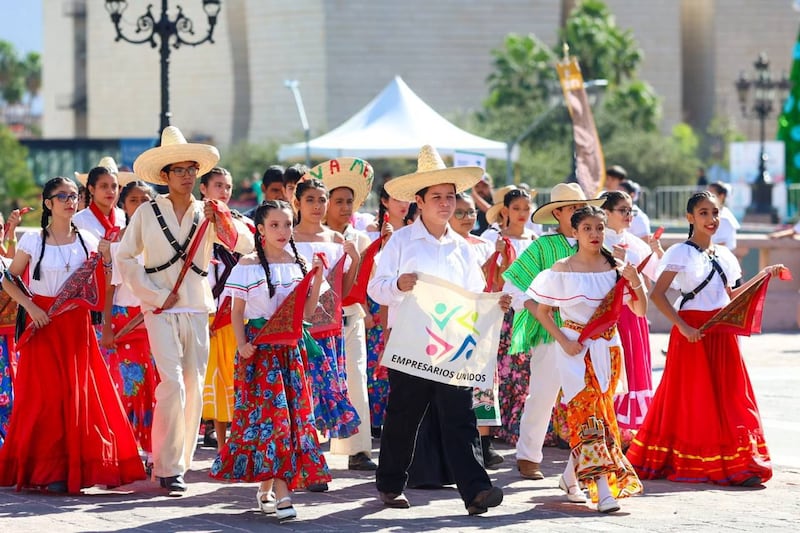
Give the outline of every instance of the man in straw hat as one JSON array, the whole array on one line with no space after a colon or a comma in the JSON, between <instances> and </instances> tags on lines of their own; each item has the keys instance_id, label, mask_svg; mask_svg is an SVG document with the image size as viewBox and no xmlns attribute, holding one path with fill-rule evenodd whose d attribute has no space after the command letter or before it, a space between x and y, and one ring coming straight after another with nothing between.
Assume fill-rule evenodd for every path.
<instances>
[{"instance_id":1,"label":"man in straw hat","mask_svg":"<svg viewBox=\"0 0 800 533\"><path fill-rule=\"evenodd\" d=\"M588 200L580 186L575 183L555 185L551 192L551 201L538 208L531 217L534 223L556 225L555 231L541 236L529 246L502 275L509 283L504 286L514 297L515 313L510 353L530 352L531 375L528 395L525 400L516 451L518 469L522 477L536 480L544 478L539 465L543 458L542 449L553 406L560 388L560 380L556 364L556 342L534 318L536 303L524 293L538 273L549 268L557 261L573 255L576 245L570 220L574 210L587 205L601 205L604 200ZM555 321L560 328L561 322L556 312ZM568 469L574 480L574 469ZM572 486L565 471L568 486Z\"/></svg>"},{"instance_id":2,"label":"man in straw hat","mask_svg":"<svg viewBox=\"0 0 800 533\"><path fill-rule=\"evenodd\" d=\"M348 470L373 471L378 467L371 459L372 438L369 429L370 413L367 386L367 358L364 302L351 301L351 295L346 294L343 310L346 373L348 396L361 421L358 433L348 438L332 438L330 448L331 454L348 455ZM366 233L356 230L351 223L352 217L370 193L374 177L373 167L363 159L343 157L324 162L311 169L307 175L321 180L328 191L329 197L326 218L326 225L343 236L346 241L353 241L362 257L371 242Z\"/></svg>"},{"instance_id":3,"label":"man in straw hat","mask_svg":"<svg viewBox=\"0 0 800 533\"><path fill-rule=\"evenodd\" d=\"M188 143L178 128L171 126L162 131L161 145L143 152L134 163L135 174L144 180L168 186L169 192L140 207L131 219L117 253L124 281L141 300L144 320L160 379L157 389L152 434L155 476L159 477L161 485L176 496L188 489L182 477L190 466L198 432L202 407L202 392L209 350L208 313L215 311L214 300L206 277L214 243L218 242L215 211L211 201L197 201L192 194L197 176L207 173L219 160L218 150L211 145ZM238 236L234 251L245 254L253 250L253 235L244 223L234 218L233 223ZM188 260L193 262L177 292L173 294L183 263ZM195 257L191 259L186 253L195 238L202 238ZM211 223L203 236L198 230L206 218ZM144 266L136 259L142 254Z\"/></svg>"},{"instance_id":4,"label":"man in straw hat","mask_svg":"<svg viewBox=\"0 0 800 533\"><path fill-rule=\"evenodd\" d=\"M389 307L388 326L394 335L410 334L413 325L394 324L394 315L406 292L413 290L419 272L430 274L475 292L483 291L485 284L478 258L472 246L449 227L448 222L455 210L456 194L472 187L482 177L483 171L480 167L447 168L434 148L426 145L420 150L417 172L391 180L384 185L390 196L401 201L416 201L421 216L412 224L396 231L384 247L368 289L370 295L376 302ZM376 478L380 498L387 507L408 508L409 503L403 492L414 452L417 429L427 409L435 409L438 414L446 457L455 477L457 486L469 514L480 514L500 504L503 498L502 490L492 486L489 478L474 452L478 447L478 432L472 405L472 388L454 386L426 380L390 368L389 373L390 390L381 440L380 457ZM506 311L510 304L510 296L504 294L499 303Z\"/></svg>"}]
</instances>

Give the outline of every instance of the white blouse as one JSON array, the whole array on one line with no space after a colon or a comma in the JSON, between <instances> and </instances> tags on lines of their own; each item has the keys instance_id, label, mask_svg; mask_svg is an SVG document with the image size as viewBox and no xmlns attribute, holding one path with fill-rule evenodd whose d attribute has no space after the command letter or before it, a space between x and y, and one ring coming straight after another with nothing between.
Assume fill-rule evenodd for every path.
<instances>
[{"instance_id":1,"label":"white blouse","mask_svg":"<svg viewBox=\"0 0 800 533\"><path fill-rule=\"evenodd\" d=\"M30 289L34 294L51 297L56 296L67 279L87 260L87 256L81 244L80 239L76 237L73 243L57 246L49 243L45 245L44 254L40 266L40 280L33 279L33 272L40 256L42 235L41 231L24 232L17 246L17 250L22 251L30 257L29 265L30 275ZM98 240L94 235L85 230L79 230L89 254L97 250Z\"/></svg>"},{"instance_id":2,"label":"white blouse","mask_svg":"<svg viewBox=\"0 0 800 533\"><path fill-rule=\"evenodd\" d=\"M105 229L102 224L93 213L90 208L85 208L74 215L72 220L75 226L80 229L86 230L93 234L99 240L105 236ZM126 219L124 211L118 207L114 207L115 213L115 226L121 229L126 226Z\"/></svg>"},{"instance_id":3,"label":"white blouse","mask_svg":"<svg viewBox=\"0 0 800 533\"><path fill-rule=\"evenodd\" d=\"M508 237L515 250L516 257L519 257L535 239L527 238ZM491 252L494 252L494 246L497 240L502 235L495 229L491 227L481 234L481 238L482 238L491 244Z\"/></svg>"},{"instance_id":4,"label":"white blouse","mask_svg":"<svg viewBox=\"0 0 800 533\"><path fill-rule=\"evenodd\" d=\"M268 319L273 315L279 306L294 289L303 278L303 274L298 264L294 263L274 263L269 265L271 281L275 289L275 296L270 299L265 272L261 264L244 265L236 264L226 282L225 293L235 299L239 299L245 302L244 319L250 319L263 318Z\"/></svg>"},{"instance_id":5,"label":"white blouse","mask_svg":"<svg viewBox=\"0 0 800 533\"><path fill-rule=\"evenodd\" d=\"M535 277L527 291L527 295L538 303L559 308L562 319L584 324L588 322L599 304L612 289L617 281L616 270L611 270L604 272L556 272L550 269L545 269ZM629 297L626 292L626 302Z\"/></svg>"},{"instance_id":6,"label":"white blouse","mask_svg":"<svg viewBox=\"0 0 800 533\"><path fill-rule=\"evenodd\" d=\"M297 250L300 256L306 259L308 265L312 264L315 254L320 253L324 254L329 266L323 270L324 277L327 277L330 269L334 267L340 258L345 255L344 251L343 244L332 242L295 242ZM348 256L345 260L344 270L347 271L352 261ZM292 253L291 247L287 245L287 252Z\"/></svg>"},{"instance_id":7,"label":"white blouse","mask_svg":"<svg viewBox=\"0 0 800 533\"><path fill-rule=\"evenodd\" d=\"M115 286L114 299L113 304L122 307L137 307L141 305L141 301L124 281L121 273L121 269L117 257L117 250L120 244L119 242L111 243L111 250L113 269L111 279L111 284ZM140 265L144 265L144 259L141 254L138 258Z\"/></svg>"},{"instance_id":8,"label":"white blouse","mask_svg":"<svg viewBox=\"0 0 800 533\"><path fill-rule=\"evenodd\" d=\"M619 232L607 227L605 230L604 245L612 251L614 245L621 245L625 247L626 255L624 260L638 267L641 262L650 255L652 251L649 245L644 241L627 230ZM659 258L654 254L645 266L642 273L655 282Z\"/></svg>"},{"instance_id":9,"label":"white blouse","mask_svg":"<svg viewBox=\"0 0 800 533\"><path fill-rule=\"evenodd\" d=\"M658 276L667 271L677 273L670 287L685 293L689 293L698 287L707 277L712 270L711 258L708 253L699 251L693 247L684 243L676 243L667 250L662 258L657 272ZM710 281L697 295L683 306L682 310L700 310L707 311L719 309L730 302L726 287L719 275L715 272ZM737 259L730 250L723 246L714 246L716 258L727 278L727 286L731 288L742 275L741 269ZM674 304L675 309L679 308L682 296Z\"/></svg>"}]
</instances>

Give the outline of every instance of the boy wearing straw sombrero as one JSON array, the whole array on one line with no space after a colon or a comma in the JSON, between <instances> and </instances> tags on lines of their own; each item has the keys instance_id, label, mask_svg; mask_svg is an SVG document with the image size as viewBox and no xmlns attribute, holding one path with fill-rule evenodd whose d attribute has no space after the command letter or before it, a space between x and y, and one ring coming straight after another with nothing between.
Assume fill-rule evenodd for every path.
<instances>
[{"instance_id":1,"label":"boy wearing straw sombrero","mask_svg":"<svg viewBox=\"0 0 800 533\"><path fill-rule=\"evenodd\" d=\"M517 311L514 320L510 353L530 352L530 383L521 418L516 452L518 469L522 478L538 480L544 478L539 465L543 459L542 450L553 407L560 388L560 379L556 363L556 342L534 318L536 304L525 292L538 273L551 267L556 261L574 255L576 245L570 220L572 214L576 209L589 205L601 205L603 200L588 200L580 186L575 183L555 185L551 192L551 201L538 208L531 217L533 223L556 225L556 232L543 235L531 244L502 275L509 283L504 286L514 297L514 306ZM560 325L560 319L556 312L555 321ZM571 471L574 478L574 469L566 471Z\"/></svg>"},{"instance_id":2,"label":"boy wearing straw sombrero","mask_svg":"<svg viewBox=\"0 0 800 533\"><path fill-rule=\"evenodd\" d=\"M369 295L378 303L389 307L388 323L393 335L411 334L412 324L393 324L395 311L407 292L413 289L419 272L430 274L475 292L482 292L485 284L478 258L470 244L449 227L448 222L455 210L456 194L472 187L482 177L483 171L480 167L447 168L433 147L424 145L419 155L417 172L391 180L384 186L391 197L403 201L416 201L421 215L415 222L396 231L384 247L368 289ZM500 504L503 498L502 489L493 486L486 472L473 451L478 443L478 432L472 405L472 388L443 384L389 369L390 390L381 440L379 464L376 479L380 498L387 507L407 509L410 505L403 492L414 451L417 429L427 408L435 409L439 417L445 454L455 478L457 487L469 514L480 514ZM510 307L510 296L505 295L499 300L504 312Z\"/></svg>"},{"instance_id":3,"label":"boy wearing straw sombrero","mask_svg":"<svg viewBox=\"0 0 800 533\"><path fill-rule=\"evenodd\" d=\"M203 144L188 143L178 128L171 126L162 131L161 145L143 152L134 162L134 172L141 179L168 187L169 192L140 207L131 218L117 253L124 281L140 299L144 320L160 379L157 389L152 431L154 474L171 495L180 495L188 489L182 476L190 467L199 427L202 408L202 392L209 350L208 314L215 311L214 301L206 275L215 242L222 244L217 237L215 208L210 201L197 201L192 194L197 176L209 172L219 161L219 153L215 147ZM251 252L254 245L253 235L244 223L233 218L232 223L237 235L234 251L244 254ZM193 262L181 285L177 283L185 260ZM200 238L195 257L187 255L191 244ZM199 230L206 218L210 223L206 234ZM137 259L140 254L145 258L142 266Z\"/></svg>"}]
</instances>

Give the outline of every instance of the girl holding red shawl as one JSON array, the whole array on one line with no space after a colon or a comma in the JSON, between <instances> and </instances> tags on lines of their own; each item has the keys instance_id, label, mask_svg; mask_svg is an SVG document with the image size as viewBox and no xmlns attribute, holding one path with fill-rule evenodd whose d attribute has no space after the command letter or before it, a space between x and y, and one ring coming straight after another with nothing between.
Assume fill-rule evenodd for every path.
<instances>
[{"instance_id":1,"label":"girl holding red shawl","mask_svg":"<svg viewBox=\"0 0 800 533\"><path fill-rule=\"evenodd\" d=\"M725 246L712 246L712 238L720 224L720 206L715 196L706 191L692 195L687 204L687 219L689 223L689 239L668 249L661 261L657 282L651 293L652 302L674 325L671 331L665 370L647 415L627 454L640 476L647 479L667 478L672 481L726 485L757 486L772 477L771 463L753 390L734 334L709 330L702 333L699 328L741 291L750 286L749 282L736 289L731 288L742 273L736 257ZM679 290L683 294L673 308L665 294L669 286ZM783 265L774 265L766 268L777 275Z\"/></svg>"},{"instance_id":2,"label":"girl holding red shawl","mask_svg":"<svg viewBox=\"0 0 800 533\"><path fill-rule=\"evenodd\" d=\"M81 489L95 485L117 486L146 478L135 439L99 350L86 307L79 306L52 317L48 316L48 310L74 271L84 263L92 252L100 252L107 270L110 265L110 244L76 228L71 222L77 206L78 192L76 185L68 178L56 177L47 182L43 189L42 232L28 233L20 240L15 257L8 271L13 276L20 276L30 264L32 297L28 297L7 277L3 287L26 311L36 329L29 341L19 346L20 358L15 384L15 407L11 417L7 439L0 453L0 486L16 485L17 489L38 488L53 492L79 493ZM104 277L99 275L98 283L105 283Z\"/></svg>"},{"instance_id":3,"label":"girl holding red shawl","mask_svg":"<svg viewBox=\"0 0 800 533\"><path fill-rule=\"evenodd\" d=\"M262 512L275 515L282 520L296 517L291 499L292 490L329 482L331 478L317 439L307 367L308 353L303 336L295 346L256 343L256 336L307 273L307 264L298 254L292 235L292 209L286 202L272 200L261 203L254 216L261 242L256 244L256 253L243 256L226 281L226 293L232 297L231 319L238 350L235 366L235 409L230 436L212 465L210 477L232 481L261 482L257 494L257 502ZM314 266L318 268L308 295L297 296L305 299L304 316L310 317L316 308L322 282L321 261L315 258Z\"/></svg>"},{"instance_id":4,"label":"girl holding red shawl","mask_svg":"<svg viewBox=\"0 0 800 533\"><path fill-rule=\"evenodd\" d=\"M621 340L615 325L581 343L578 338L607 295L614 289L620 275L628 282L627 304L637 316L644 316L647 309L647 298L642 279L634 266L629 263L618 268L618 262L603 246L606 217L603 210L593 205L575 210L570 221L579 247L574 255L554 263L552 267L539 273L526 293L539 305L525 304L557 342L558 348L557 366L559 371L570 433L570 458L559 485L570 501L578 503L587 501L579 486L586 486L600 513L616 512L620 508L616 499L640 493L644 488L621 450L620 437L615 415L613 397L622 377L623 359ZM562 328L557 326L552 316L554 308L561 310Z\"/></svg>"}]
</instances>

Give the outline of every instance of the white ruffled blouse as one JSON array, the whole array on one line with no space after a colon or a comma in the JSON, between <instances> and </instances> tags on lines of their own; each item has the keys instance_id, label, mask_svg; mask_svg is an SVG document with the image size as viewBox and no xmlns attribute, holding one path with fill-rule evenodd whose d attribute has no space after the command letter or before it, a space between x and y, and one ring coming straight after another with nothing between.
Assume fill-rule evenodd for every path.
<instances>
[{"instance_id":1,"label":"white ruffled blouse","mask_svg":"<svg viewBox=\"0 0 800 533\"><path fill-rule=\"evenodd\" d=\"M698 287L707 277L712 270L711 257L708 252L702 252L685 243L677 243L670 247L661 259L657 274L668 271L677 273L670 287L685 293L689 293ZM715 273L708 284L692 299L683 306L682 310L694 310L711 311L725 306L730 300L724 283L719 275ZM713 246L714 254L727 278L727 287L733 287L735 283L742 275L742 271L737 259L730 250L723 246ZM674 304L674 308L678 309L682 298L678 298Z\"/></svg>"}]
</instances>

